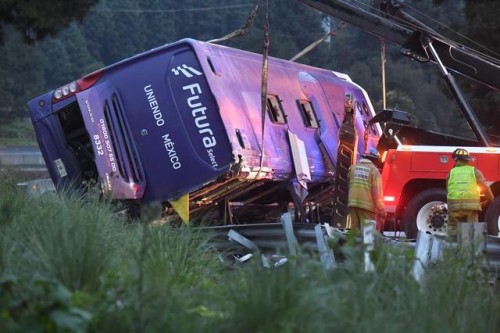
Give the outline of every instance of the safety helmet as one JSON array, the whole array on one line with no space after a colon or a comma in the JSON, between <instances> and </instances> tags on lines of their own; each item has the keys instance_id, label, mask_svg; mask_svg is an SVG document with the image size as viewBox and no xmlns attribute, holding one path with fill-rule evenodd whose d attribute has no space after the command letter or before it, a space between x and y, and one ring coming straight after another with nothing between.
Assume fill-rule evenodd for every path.
<instances>
[{"instance_id":1,"label":"safety helmet","mask_svg":"<svg viewBox=\"0 0 500 333\"><path fill-rule=\"evenodd\" d=\"M366 158L378 160L380 159L380 155L377 149L373 147L369 147L367 151L361 156L364 158Z\"/></svg>"},{"instance_id":2,"label":"safety helmet","mask_svg":"<svg viewBox=\"0 0 500 333\"><path fill-rule=\"evenodd\" d=\"M350 94L345 94L344 105L344 109L345 107L346 112L351 112L354 108L354 103L353 96Z\"/></svg>"},{"instance_id":3,"label":"safety helmet","mask_svg":"<svg viewBox=\"0 0 500 333\"><path fill-rule=\"evenodd\" d=\"M472 158L467 150L462 148L458 148L453 151L452 156L453 160L457 161L458 160L468 161L472 160Z\"/></svg>"}]
</instances>

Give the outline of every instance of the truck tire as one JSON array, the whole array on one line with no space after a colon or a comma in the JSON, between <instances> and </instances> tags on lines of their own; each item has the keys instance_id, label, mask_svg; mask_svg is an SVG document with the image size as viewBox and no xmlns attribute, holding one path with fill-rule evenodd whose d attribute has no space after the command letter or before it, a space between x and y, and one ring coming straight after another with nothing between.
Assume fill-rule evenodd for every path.
<instances>
[{"instance_id":1,"label":"truck tire","mask_svg":"<svg viewBox=\"0 0 500 333\"><path fill-rule=\"evenodd\" d=\"M431 227L428 222L428 217L432 212L431 208L436 205L445 204L446 202L446 190L442 188L433 188L422 191L409 200L408 204L403 214L403 222L406 238L411 239L416 239L418 231L421 230L428 231L432 233L444 233L447 223L447 216L438 218L433 220L433 224Z\"/></svg>"},{"instance_id":2,"label":"truck tire","mask_svg":"<svg viewBox=\"0 0 500 333\"><path fill-rule=\"evenodd\" d=\"M494 200L488 207L485 214L485 220L487 224L487 230L489 235L498 236L499 232L500 212L500 196L499 196L494 199Z\"/></svg>"}]
</instances>

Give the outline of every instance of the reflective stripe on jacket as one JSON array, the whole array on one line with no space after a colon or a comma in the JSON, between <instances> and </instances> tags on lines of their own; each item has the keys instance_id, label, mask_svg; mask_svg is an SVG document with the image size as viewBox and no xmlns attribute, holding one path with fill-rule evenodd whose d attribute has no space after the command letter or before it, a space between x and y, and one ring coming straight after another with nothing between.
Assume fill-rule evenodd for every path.
<instances>
[{"instance_id":1,"label":"reflective stripe on jacket","mask_svg":"<svg viewBox=\"0 0 500 333\"><path fill-rule=\"evenodd\" d=\"M475 167L468 165L458 165L451 169L447 182L447 202L449 211L464 210L481 210L480 199L480 195L477 186L477 182L475 174Z\"/></svg>"},{"instance_id":2,"label":"reflective stripe on jacket","mask_svg":"<svg viewBox=\"0 0 500 333\"><path fill-rule=\"evenodd\" d=\"M384 208L382 185L380 172L370 160L366 159L361 159L359 163L350 167L348 175L349 182L348 205L350 207L358 207L372 212L376 212L376 210Z\"/></svg>"}]
</instances>

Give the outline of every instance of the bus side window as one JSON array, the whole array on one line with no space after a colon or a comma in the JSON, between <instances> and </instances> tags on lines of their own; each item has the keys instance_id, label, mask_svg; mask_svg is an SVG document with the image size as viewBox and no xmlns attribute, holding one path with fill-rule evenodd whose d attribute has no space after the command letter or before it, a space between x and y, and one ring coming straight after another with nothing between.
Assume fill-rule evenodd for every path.
<instances>
[{"instance_id":1,"label":"bus side window","mask_svg":"<svg viewBox=\"0 0 500 333\"><path fill-rule=\"evenodd\" d=\"M297 103L298 101L299 108L301 112L306 126L310 128L319 128L319 123L314 110L311 102L306 100L298 100Z\"/></svg>"},{"instance_id":2,"label":"bus side window","mask_svg":"<svg viewBox=\"0 0 500 333\"><path fill-rule=\"evenodd\" d=\"M268 95L267 98L267 110L270 118L272 122L276 123L280 123L282 124L286 123L286 116L283 110L281 102L278 96L276 95Z\"/></svg>"}]
</instances>

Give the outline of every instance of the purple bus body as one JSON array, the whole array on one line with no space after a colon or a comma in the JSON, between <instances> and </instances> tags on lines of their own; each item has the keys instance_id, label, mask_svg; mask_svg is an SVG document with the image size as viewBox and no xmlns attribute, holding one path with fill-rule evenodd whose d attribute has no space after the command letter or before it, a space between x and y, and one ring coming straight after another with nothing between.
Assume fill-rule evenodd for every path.
<instances>
[{"instance_id":1,"label":"purple bus body","mask_svg":"<svg viewBox=\"0 0 500 333\"><path fill-rule=\"evenodd\" d=\"M58 102L53 102L54 91L38 97L27 103L40 147L50 173L56 185L62 186L89 178L92 161L104 196L113 199L131 199L143 202L166 201L177 198L186 193L220 191L220 185L232 180L253 182L260 181L285 181L295 177L288 130L304 141L312 183L324 182L332 178L334 172L328 160L335 162L338 146L338 132L344 116L344 99L346 94L351 94L355 101L355 126L358 133L364 133L365 124L375 114L366 93L343 74L274 58L269 58L268 95L276 96L286 116L285 123L272 122L267 111L262 125L261 99L262 55L189 39L185 39L143 53L104 68L100 77L92 86ZM306 101L312 105L320 127L306 126L299 101ZM361 136L358 141L358 151L365 151L364 142ZM370 135L369 142L376 142L378 133ZM324 145L327 156L319 147L320 142Z\"/></svg>"}]
</instances>

